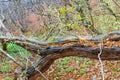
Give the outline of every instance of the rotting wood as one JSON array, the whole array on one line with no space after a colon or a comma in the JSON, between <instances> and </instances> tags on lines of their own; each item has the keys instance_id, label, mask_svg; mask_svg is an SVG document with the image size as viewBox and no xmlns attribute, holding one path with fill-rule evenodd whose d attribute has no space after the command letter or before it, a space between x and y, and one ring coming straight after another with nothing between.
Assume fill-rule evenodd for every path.
<instances>
[{"instance_id":1,"label":"rotting wood","mask_svg":"<svg viewBox=\"0 0 120 80\"><path fill-rule=\"evenodd\" d=\"M91 37L93 36L85 36L87 37L83 36L74 36L66 38L59 40L57 40L53 42L44 42L37 40L31 39L24 36L19 36L21 37L15 36L0 36L0 41L3 42L11 42L11 41L18 44L19 45L25 48L26 48L27 45L27 49L30 50L35 50L33 51L38 50L43 47L47 47L49 45L57 44L57 45L61 44L65 44L71 42L79 42L80 40L84 40L92 42L100 42L101 40L106 41L110 40L114 41L118 40L116 41L120 41L120 37L119 39L120 35L120 31L114 31L107 34L104 34L95 36ZM117 36L114 36L115 35Z\"/></svg>"},{"instance_id":2,"label":"rotting wood","mask_svg":"<svg viewBox=\"0 0 120 80\"><path fill-rule=\"evenodd\" d=\"M57 59L65 57L73 56L80 57L84 57L92 59L98 59L98 55L100 52L100 48L98 47L94 48L85 46L86 45L79 44L75 44L75 45L63 47L53 47L45 49L41 51L40 52L41 55L44 56L41 60L41 58L35 63L35 67L38 67L41 72L45 72L48 68L49 70L50 64L51 66L53 62ZM101 59L104 60L120 60L120 48L118 47L103 47L102 50ZM35 68L31 66L32 67L28 68L27 76L29 77L33 76L39 72L37 72L33 69Z\"/></svg>"},{"instance_id":3,"label":"rotting wood","mask_svg":"<svg viewBox=\"0 0 120 80\"><path fill-rule=\"evenodd\" d=\"M31 39L24 36L19 36L21 37L15 36L0 36L0 41L3 42L9 43L12 42L16 44L21 46L31 52L34 52L42 56L42 60L41 58L33 64L36 66L30 66L27 70L27 74L26 76L30 77L36 74L37 74L35 68L40 68L38 69L42 72L45 72L55 60L60 58L67 57L71 56L84 57L92 59L98 59L98 54L100 53L100 49L98 45L100 43L103 41L103 43L110 41L118 41L116 42L120 43L120 37L119 39L120 34L120 31L116 31L106 34L98 35L93 37L91 36L86 37L80 36L75 36L59 40L57 40L53 42L42 42L38 40ZM104 60L120 60L120 44L116 45L110 46L102 46L102 52L101 59ZM84 45L86 44L79 41L81 40L85 40L91 43L91 42L96 44L96 46L90 45L92 46L86 45ZM65 46L60 46L61 44L64 45L62 44L72 43L70 42L74 42L74 44ZM24 71L24 68L23 68L21 72ZM97 41L97 45L96 43ZM52 46L54 47L51 47Z\"/></svg>"}]
</instances>

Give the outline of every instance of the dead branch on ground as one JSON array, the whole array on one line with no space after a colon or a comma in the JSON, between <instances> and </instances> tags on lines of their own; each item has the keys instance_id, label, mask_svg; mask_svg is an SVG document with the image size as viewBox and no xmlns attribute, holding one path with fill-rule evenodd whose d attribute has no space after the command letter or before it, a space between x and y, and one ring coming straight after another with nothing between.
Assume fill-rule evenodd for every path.
<instances>
[{"instance_id":1,"label":"dead branch on ground","mask_svg":"<svg viewBox=\"0 0 120 80\"><path fill-rule=\"evenodd\" d=\"M104 42L111 41L115 41L120 42L120 31L115 31L107 34L95 36L94 37L88 36L89 37L77 36L71 37L59 40L57 40L53 42L44 42L37 40L31 39L24 36L0 36L0 39L1 43L4 42L8 43L13 42L18 45L21 46L26 49L30 52L34 52L40 55L41 56L38 61L35 62L33 66L28 67L26 76L29 77L33 76L33 75L37 74L37 71L34 69L37 68L42 72L45 72L55 60L61 58L71 56L84 57L92 59L98 59L98 54L100 53L100 49L97 45L96 47L85 45L85 44L80 42L80 40L85 40L91 42L97 42L96 46L102 39ZM118 46L114 46L110 47L106 46L103 46L102 50L101 59L104 60L120 60L120 47L119 43ZM72 43L70 42L75 42L74 44L65 46L59 46L59 45L68 43ZM16 64L16 60L10 57L1 49L2 54L3 53L5 53L6 56L15 61ZM21 72L25 70L24 69L23 67ZM53 45L58 45L56 46L50 47ZM77 43L78 42L80 43Z\"/></svg>"}]
</instances>

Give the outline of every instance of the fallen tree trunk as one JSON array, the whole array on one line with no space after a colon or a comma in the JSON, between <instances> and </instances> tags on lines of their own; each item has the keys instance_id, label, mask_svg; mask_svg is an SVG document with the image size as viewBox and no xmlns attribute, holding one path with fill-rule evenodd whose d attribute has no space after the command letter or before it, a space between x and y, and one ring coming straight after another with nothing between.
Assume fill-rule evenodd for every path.
<instances>
[{"instance_id":1,"label":"fallen tree trunk","mask_svg":"<svg viewBox=\"0 0 120 80\"><path fill-rule=\"evenodd\" d=\"M21 70L20 74L25 71L26 71L27 74L24 76L27 76L29 78L32 76L36 75L38 72L35 70L37 69L42 72L45 72L55 60L60 58L67 57L71 56L84 57L92 59L98 59L98 54L101 53L103 53L100 55L102 60L120 60L120 41L119 34L120 36L120 31L116 31L108 34L95 36L93 37L80 37L82 36L71 37L63 39L53 42L40 42L42 41L27 38L24 36L19 37L11 36L0 36L0 41L6 43L10 43L11 41L18 45L22 46L23 47L29 51L32 52L34 52L40 55L40 57L34 64L27 68L27 72L26 69L26 67ZM108 42L109 41L111 41L116 45L106 46L106 42ZM83 43L82 40L83 40L87 41ZM105 44L100 46L99 45L99 44ZM72 41L73 43L69 45ZM92 43L94 44L90 45L88 45ZM6 54L7 54L7 52L3 52ZM66 44L67 46L63 45ZM117 42L116 44L114 43ZM1 51L3 54L2 50ZM109 44L111 43L107 43ZM9 57L8 55L7 57ZM15 59L14 61L16 61ZM52 46L54 47L51 47Z\"/></svg>"},{"instance_id":2,"label":"fallen tree trunk","mask_svg":"<svg viewBox=\"0 0 120 80\"><path fill-rule=\"evenodd\" d=\"M49 70L50 65L57 59L65 57L74 56L80 57L84 57L92 59L98 59L98 55L100 52L100 48L98 47L94 48L85 46L86 45L76 44L75 45L63 47L53 47L45 49L41 51L40 50L40 55L44 56L43 57L39 59L36 63L34 67L32 67L28 68L27 76L30 77L38 73L38 72L35 71L35 67L39 67L38 68L41 72L45 72L48 68ZM102 50L101 59L104 60L120 60L120 48L118 47L112 47L114 48L110 47L103 47Z\"/></svg>"},{"instance_id":3,"label":"fallen tree trunk","mask_svg":"<svg viewBox=\"0 0 120 80\"><path fill-rule=\"evenodd\" d=\"M5 36L1 35L0 38L0 40L4 47L2 47L6 49L7 44L6 46L7 41L8 42L12 42L16 43L16 44L21 46L28 50L35 52L37 52L37 50L40 50L51 45L57 45L64 44L72 42L79 42L81 40L85 40L91 42L101 42L101 40L106 41L119 41L120 39L120 31L114 31L108 34L103 34L95 36L85 36L87 37L83 36L74 36L66 38L60 39L61 40L57 39L59 40L52 42L47 41L49 42L44 42L37 40L31 39L24 36L24 35L19 37L17 36Z\"/></svg>"}]
</instances>

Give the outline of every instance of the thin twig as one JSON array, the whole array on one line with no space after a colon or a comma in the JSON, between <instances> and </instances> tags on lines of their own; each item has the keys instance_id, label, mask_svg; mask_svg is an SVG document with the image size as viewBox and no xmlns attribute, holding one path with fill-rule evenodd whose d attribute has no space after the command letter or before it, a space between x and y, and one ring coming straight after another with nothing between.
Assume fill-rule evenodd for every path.
<instances>
[{"instance_id":1,"label":"thin twig","mask_svg":"<svg viewBox=\"0 0 120 80\"><path fill-rule=\"evenodd\" d=\"M18 65L18 66L23 67L17 60L14 59L16 58L14 58L6 52L4 50L0 49L0 53L1 52L6 56L8 57Z\"/></svg>"},{"instance_id":2,"label":"thin twig","mask_svg":"<svg viewBox=\"0 0 120 80\"><path fill-rule=\"evenodd\" d=\"M44 79L49 80L39 69L39 68L34 65L33 62L28 59L28 60L32 65L35 69L35 70L39 72L41 76L43 76Z\"/></svg>"},{"instance_id":3,"label":"thin twig","mask_svg":"<svg viewBox=\"0 0 120 80\"><path fill-rule=\"evenodd\" d=\"M100 47L100 54L99 52L98 57L100 64L101 68L102 80L104 80L104 70L103 63L100 56L101 56L102 52L103 40L101 40Z\"/></svg>"},{"instance_id":4,"label":"thin twig","mask_svg":"<svg viewBox=\"0 0 120 80\"><path fill-rule=\"evenodd\" d=\"M118 4L115 0L112 0L116 5L120 8L119 2Z\"/></svg>"},{"instance_id":5,"label":"thin twig","mask_svg":"<svg viewBox=\"0 0 120 80\"><path fill-rule=\"evenodd\" d=\"M46 76L37 68L39 66L37 65L36 65L26 57L24 57L27 61L26 64L25 68L25 72L27 72L28 68L28 62L30 62L31 63L35 70L39 72L41 76L44 76L42 77L46 79L47 80L48 80ZM23 56L22 55L20 51L19 52L21 56L22 58ZM24 75L22 76L27 76L25 75ZM42 59L42 58L41 57L41 59Z\"/></svg>"}]
</instances>

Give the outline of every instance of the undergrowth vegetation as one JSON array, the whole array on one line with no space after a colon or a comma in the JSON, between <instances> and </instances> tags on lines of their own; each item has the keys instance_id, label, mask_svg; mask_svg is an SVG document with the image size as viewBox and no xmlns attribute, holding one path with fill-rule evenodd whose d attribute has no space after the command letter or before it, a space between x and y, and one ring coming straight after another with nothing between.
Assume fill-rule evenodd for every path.
<instances>
[{"instance_id":1,"label":"undergrowth vegetation","mask_svg":"<svg viewBox=\"0 0 120 80\"><path fill-rule=\"evenodd\" d=\"M9 54L10 55L18 60L21 60L23 65L24 64L25 65L26 64L26 60L24 60L31 57L31 54L25 49L13 43L9 43L7 44L7 51ZM0 60L0 72L4 73L5 74L5 73L11 73L11 72L14 72L14 68L16 68L16 65L13 64L13 61L10 60L10 58L6 57L1 54L0 54L2 57L1 57L2 59ZM9 78L6 79L6 80L9 80ZM13 64L13 65L12 64Z\"/></svg>"},{"instance_id":2,"label":"undergrowth vegetation","mask_svg":"<svg viewBox=\"0 0 120 80\"><path fill-rule=\"evenodd\" d=\"M72 36L77 36L81 35L88 36L88 35L93 36L97 35L91 28L95 27L94 28L103 34L105 34L112 31L119 30L120 30L120 14L117 14L117 18L107 9L103 6L101 5L105 5L100 2L98 6L91 6L94 7L90 10L88 10L88 5L85 0L81 0L83 2L79 2L80 0L71 0L71 3L60 6L51 6L44 3L42 5L43 10L41 13L41 6L37 6L37 3L36 6L37 14L33 12L36 17L37 15L38 22L37 24L31 27L32 22L26 21L30 27L26 28L30 31L24 32L24 35L33 39L38 39L42 41L54 41L58 40L58 41L65 37ZM100 63L96 60L91 60L87 58L77 57L67 57L56 60L54 63L50 68L45 74L51 79L49 80L64 80L62 79L68 80L68 76L70 80L88 80L93 79L94 75L101 79L100 76L100 72L99 67ZM26 64L28 60L27 59L32 60L30 61L36 60L34 56L36 55L35 53L31 54L25 49L20 46L16 44L11 42L12 43L7 43L7 52L13 57L18 60L24 65L26 66ZM104 61L106 80L114 80L120 79L120 75L117 73L120 73L120 63L119 61L114 63L114 61ZM0 72L1 74L5 74L14 72L15 69L18 68L9 58L4 56L0 52ZM118 13L120 11L118 7L113 3L112 4L112 0L104 0L114 12L114 13ZM13 77L5 77L4 80L12 80ZM22 24L20 28L26 26ZM28 15L24 20L27 20ZM18 21L19 22L15 25L19 24L20 26L20 22ZM83 26L88 24L88 27ZM42 21L38 20L42 19ZM51 76L55 78L51 78L51 77ZM17 29L16 32L18 32ZM13 27L13 22L12 25Z\"/></svg>"}]
</instances>

